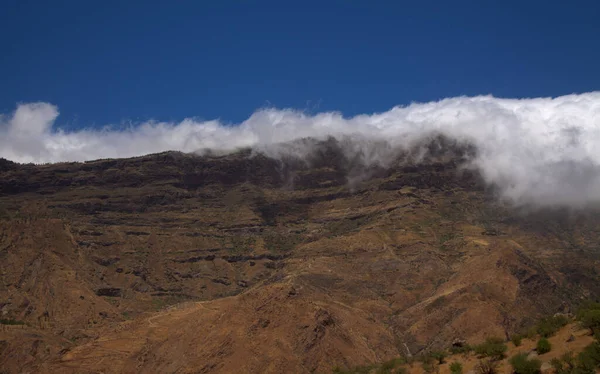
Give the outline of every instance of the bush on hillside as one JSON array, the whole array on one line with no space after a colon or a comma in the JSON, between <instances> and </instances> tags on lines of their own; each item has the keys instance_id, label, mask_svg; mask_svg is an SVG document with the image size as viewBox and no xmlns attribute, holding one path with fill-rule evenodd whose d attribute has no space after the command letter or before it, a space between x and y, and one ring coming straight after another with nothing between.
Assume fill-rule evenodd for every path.
<instances>
[{"instance_id":1,"label":"bush on hillside","mask_svg":"<svg viewBox=\"0 0 600 374\"><path fill-rule=\"evenodd\" d=\"M0 319L0 324L7 325L24 325L25 323L25 322L17 320L11 319Z\"/></svg>"},{"instance_id":2,"label":"bush on hillside","mask_svg":"<svg viewBox=\"0 0 600 374\"><path fill-rule=\"evenodd\" d=\"M595 342L587 346L576 358L575 358L572 352L568 352L564 354L559 358L552 359L550 362L554 370L554 374L592 374L597 373L600 368L600 342Z\"/></svg>"},{"instance_id":3,"label":"bush on hillside","mask_svg":"<svg viewBox=\"0 0 600 374\"><path fill-rule=\"evenodd\" d=\"M385 374L392 373L392 372L396 367L397 366L402 365L406 361L401 358L396 358L382 363L376 371L376 374ZM400 372L396 369L396 373Z\"/></svg>"},{"instance_id":4,"label":"bush on hillside","mask_svg":"<svg viewBox=\"0 0 600 374\"><path fill-rule=\"evenodd\" d=\"M431 352L430 355L433 359L437 360L438 364L443 364L446 357L447 357L447 353L443 351L433 351L435 352Z\"/></svg>"},{"instance_id":5,"label":"bush on hillside","mask_svg":"<svg viewBox=\"0 0 600 374\"><path fill-rule=\"evenodd\" d=\"M552 336L559 330L563 327L568 324L569 320L566 316L562 315L555 315L557 316L548 317L543 319L537 324L536 328L536 332L541 336L546 338Z\"/></svg>"},{"instance_id":6,"label":"bush on hillside","mask_svg":"<svg viewBox=\"0 0 600 374\"><path fill-rule=\"evenodd\" d=\"M463 370L462 364L458 362L454 362L451 364L450 365L449 369L450 367L451 374L462 374Z\"/></svg>"},{"instance_id":7,"label":"bush on hillside","mask_svg":"<svg viewBox=\"0 0 600 374\"><path fill-rule=\"evenodd\" d=\"M589 345L581 352L579 354L577 358L577 368L576 366L577 373L595 373L600 367L600 342L596 342Z\"/></svg>"},{"instance_id":8,"label":"bush on hillside","mask_svg":"<svg viewBox=\"0 0 600 374\"><path fill-rule=\"evenodd\" d=\"M513 368L513 372L516 374L539 374L541 371L541 366L542 364L540 360L536 359L528 359L527 354L525 353L521 353L514 356L510 359L510 363Z\"/></svg>"},{"instance_id":9,"label":"bush on hillside","mask_svg":"<svg viewBox=\"0 0 600 374\"><path fill-rule=\"evenodd\" d=\"M522 336L517 334L518 335L513 335L511 338L512 343L517 347L521 345L522 343Z\"/></svg>"},{"instance_id":10,"label":"bush on hillside","mask_svg":"<svg viewBox=\"0 0 600 374\"><path fill-rule=\"evenodd\" d=\"M503 340L500 338L490 337L483 343L475 346L474 350L476 354L482 357L488 357L495 360L500 360L504 358L507 347Z\"/></svg>"},{"instance_id":11,"label":"bush on hillside","mask_svg":"<svg viewBox=\"0 0 600 374\"><path fill-rule=\"evenodd\" d=\"M555 358L550 361L550 363L554 370L556 374L569 374L574 373L576 366L576 360L572 352L566 352L559 358Z\"/></svg>"},{"instance_id":12,"label":"bush on hillside","mask_svg":"<svg viewBox=\"0 0 600 374\"><path fill-rule=\"evenodd\" d=\"M588 302L583 304L579 307L579 308L577 312L576 317L578 320L582 320L584 314L590 311L596 310L600 310L600 303L594 302Z\"/></svg>"},{"instance_id":13,"label":"bush on hillside","mask_svg":"<svg viewBox=\"0 0 600 374\"><path fill-rule=\"evenodd\" d=\"M450 353L454 355L459 354L466 354L472 351L473 349L474 348L467 344L463 344L465 345L460 345L456 346L454 345L449 348Z\"/></svg>"},{"instance_id":14,"label":"bush on hillside","mask_svg":"<svg viewBox=\"0 0 600 374\"><path fill-rule=\"evenodd\" d=\"M600 338L600 309L596 310L590 310L583 312L579 318L582 327L589 329L596 338Z\"/></svg>"},{"instance_id":15,"label":"bush on hillside","mask_svg":"<svg viewBox=\"0 0 600 374\"><path fill-rule=\"evenodd\" d=\"M551 351L551 344L546 338L542 338L537 342L536 349L537 353L540 354L544 354Z\"/></svg>"}]
</instances>

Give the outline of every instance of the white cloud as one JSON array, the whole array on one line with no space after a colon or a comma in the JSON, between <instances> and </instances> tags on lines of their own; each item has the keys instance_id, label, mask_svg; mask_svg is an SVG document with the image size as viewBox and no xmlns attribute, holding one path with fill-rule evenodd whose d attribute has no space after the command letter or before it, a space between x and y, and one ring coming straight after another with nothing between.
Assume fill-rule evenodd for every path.
<instances>
[{"instance_id":1,"label":"white cloud","mask_svg":"<svg viewBox=\"0 0 600 374\"><path fill-rule=\"evenodd\" d=\"M271 155L293 152L304 154L308 150L296 147L279 147L274 144L304 137L323 138L330 135L339 138L350 136L351 141L345 140L346 152L353 154L363 151L365 162L387 165L395 154L394 149L413 142L435 132L476 145L480 153L473 162L488 183L499 185L505 198L517 203L535 203L543 205L581 205L600 202L600 92L550 98L520 99L500 99L489 96L448 98L440 101L393 108L383 113L345 118L339 113L332 112L309 115L298 111L269 109L259 111L237 126L226 126L216 121L199 122L189 118L179 123L149 122L121 131L107 129L97 130L88 129L72 132L52 129L59 112L55 106L45 103L20 104L13 114L0 117L0 157L20 162L37 162L79 161L101 158L128 157L169 150L191 152L206 149L229 150L250 145ZM381 140L390 144L383 148Z\"/></svg>"}]
</instances>

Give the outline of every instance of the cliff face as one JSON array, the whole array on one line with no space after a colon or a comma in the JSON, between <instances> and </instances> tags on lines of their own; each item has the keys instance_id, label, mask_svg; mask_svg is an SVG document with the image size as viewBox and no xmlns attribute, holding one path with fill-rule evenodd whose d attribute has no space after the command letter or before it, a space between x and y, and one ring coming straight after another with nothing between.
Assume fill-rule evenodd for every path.
<instances>
[{"instance_id":1,"label":"cliff face","mask_svg":"<svg viewBox=\"0 0 600 374\"><path fill-rule=\"evenodd\" d=\"M113 372L299 372L329 371L334 365L355 366L450 343L455 338L478 340L488 335L506 335L542 315L567 310L581 298L600 295L598 237L600 222L593 212L540 211L519 212L498 203L476 173L461 166L469 149L438 143L416 164L408 154L399 154L397 162L386 168L365 166L358 160L346 157L337 141L315 142L314 151L307 162L291 158L273 159L246 151L222 157L166 153L130 159L36 166L0 161L0 318L26 324L4 326L0 334L1 366L8 371Z\"/></svg>"}]
</instances>

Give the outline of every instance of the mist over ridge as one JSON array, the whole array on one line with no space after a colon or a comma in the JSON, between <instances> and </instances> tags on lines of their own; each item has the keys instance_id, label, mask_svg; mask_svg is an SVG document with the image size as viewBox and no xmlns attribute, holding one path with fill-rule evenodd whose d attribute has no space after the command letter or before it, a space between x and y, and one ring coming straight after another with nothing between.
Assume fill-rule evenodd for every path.
<instances>
[{"instance_id":1,"label":"mist over ridge","mask_svg":"<svg viewBox=\"0 0 600 374\"><path fill-rule=\"evenodd\" d=\"M417 103L402 107L395 107L386 112L346 118L339 112L327 112L312 114L290 109L260 109L239 125L228 125L215 121L200 121L190 118L177 123L151 121L121 129L107 127L100 129L89 128L69 132L53 127L60 111L50 103L19 104L14 112L0 117L0 156L13 161L38 163L130 157L170 150L203 153L210 149L214 153L227 153L237 149L251 147L254 151L274 158L291 157L309 160L315 143L300 140L306 138L322 140L332 137L336 139L345 157L367 166L390 167L401 152L429 138L440 135L460 143L473 145L477 150L468 165L478 170L487 183L497 186L502 197L518 205L565 206L580 207L600 201L600 91L554 98L504 99L487 96L449 98L435 102Z\"/></svg>"}]
</instances>

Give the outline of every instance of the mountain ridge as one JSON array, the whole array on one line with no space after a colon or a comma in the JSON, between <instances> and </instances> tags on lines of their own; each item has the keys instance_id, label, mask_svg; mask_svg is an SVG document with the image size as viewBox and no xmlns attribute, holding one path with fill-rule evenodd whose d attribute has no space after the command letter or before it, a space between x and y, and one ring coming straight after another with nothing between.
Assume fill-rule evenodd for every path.
<instances>
[{"instance_id":1,"label":"mountain ridge","mask_svg":"<svg viewBox=\"0 0 600 374\"><path fill-rule=\"evenodd\" d=\"M465 166L473 149L438 139L426 145L424 154L401 152L393 164L381 168L347 156L335 138L313 143L311 158L272 158L247 150L215 157L168 152L134 158L44 165L20 165L0 160L0 252L3 288L0 292L1 317L25 323L27 328L1 332L12 361L31 371L105 372L113 363L128 372L160 370L164 372L282 372L322 372L337 366L351 367L390 358L448 345L453 339L482 340L486 335L507 336L542 316L571 310L581 299L598 298L599 254L596 247L600 225L595 211L536 209L528 212L501 202L476 172Z\"/></svg>"}]
</instances>

